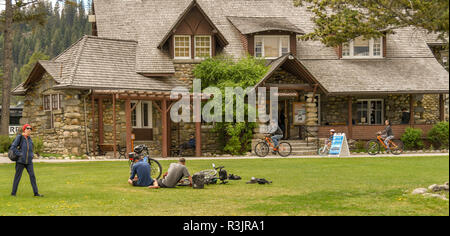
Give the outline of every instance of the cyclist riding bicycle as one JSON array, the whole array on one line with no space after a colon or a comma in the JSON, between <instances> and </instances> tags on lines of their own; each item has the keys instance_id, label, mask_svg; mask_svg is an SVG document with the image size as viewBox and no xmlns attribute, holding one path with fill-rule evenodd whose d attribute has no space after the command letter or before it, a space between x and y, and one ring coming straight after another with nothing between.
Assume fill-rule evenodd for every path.
<instances>
[{"instance_id":1,"label":"cyclist riding bicycle","mask_svg":"<svg viewBox=\"0 0 450 236\"><path fill-rule=\"evenodd\" d=\"M279 145L279 139L280 141L283 137L283 132L279 126L278 125L277 121L273 120L272 119L268 128L268 132L271 136L272 141L273 140L275 148L277 149Z\"/></svg>"},{"instance_id":2,"label":"cyclist riding bicycle","mask_svg":"<svg viewBox=\"0 0 450 236\"><path fill-rule=\"evenodd\" d=\"M394 135L392 130L391 125L389 120L386 120L385 123L386 126L384 131L381 132L381 136L384 140L384 144L385 144L387 148L386 152L388 153L391 152L389 144L390 143L388 142L394 138Z\"/></svg>"},{"instance_id":3,"label":"cyclist riding bicycle","mask_svg":"<svg viewBox=\"0 0 450 236\"><path fill-rule=\"evenodd\" d=\"M334 137L335 131L336 130L332 129L330 131L330 135L328 139L325 141L325 145L329 146L328 147L329 149L331 145Z\"/></svg>"}]
</instances>

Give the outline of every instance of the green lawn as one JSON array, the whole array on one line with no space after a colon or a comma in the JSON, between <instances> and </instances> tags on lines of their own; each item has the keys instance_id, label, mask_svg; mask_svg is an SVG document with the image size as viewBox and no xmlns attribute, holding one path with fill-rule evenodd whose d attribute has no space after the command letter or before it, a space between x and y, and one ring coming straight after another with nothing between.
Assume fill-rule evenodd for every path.
<instances>
[{"instance_id":1,"label":"green lawn","mask_svg":"<svg viewBox=\"0 0 450 236\"><path fill-rule=\"evenodd\" d=\"M183 187L153 190L132 187L127 184L128 172L128 162L43 163L35 163L35 170L40 190L45 198L33 198L28 176L25 170L16 198L11 197L10 193L14 172L14 164L0 164L0 215L188 215L368 215L449 215L449 202L438 199L409 195L414 188L427 187L432 184L442 184L449 180L449 156L438 157L351 158L347 159L263 159L241 160L198 160L186 162L191 174L210 167L213 161L217 165L225 165L228 172L241 176L244 180L232 181L226 185L211 185L199 190ZM272 180L272 185L253 185L245 184L252 176ZM163 168L167 169L169 161L162 161Z\"/></svg>"}]
</instances>

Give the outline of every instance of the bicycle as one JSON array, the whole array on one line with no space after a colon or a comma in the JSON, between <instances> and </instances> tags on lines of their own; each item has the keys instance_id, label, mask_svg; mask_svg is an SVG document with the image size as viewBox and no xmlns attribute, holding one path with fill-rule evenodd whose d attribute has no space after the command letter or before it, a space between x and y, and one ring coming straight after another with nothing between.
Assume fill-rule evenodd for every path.
<instances>
[{"instance_id":1,"label":"bicycle","mask_svg":"<svg viewBox=\"0 0 450 236\"><path fill-rule=\"evenodd\" d=\"M382 146L386 149L388 148L387 147L384 142L385 139L381 137L381 132L377 132L377 139L375 139L368 141L366 145L366 149L369 155L376 155L380 153L381 151L381 146ZM392 154L397 155L399 155L403 153L403 142L400 140L389 140L389 146Z\"/></svg>"},{"instance_id":2,"label":"bicycle","mask_svg":"<svg viewBox=\"0 0 450 236\"><path fill-rule=\"evenodd\" d=\"M149 157L149 151L147 146L145 145L139 145L134 148L134 153L129 153L129 159L130 173L135 162L136 157L139 156L143 156L145 161L146 159L149 164L150 164L151 170L151 177L156 180L160 178L162 174L162 167L160 163L155 159Z\"/></svg>"},{"instance_id":3,"label":"bicycle","mask_svg":"<svg viewBox=\"0 0 450 236\"><path fill-rule=\"evenodd\" d=\"M324 156L328 155L330 150L331 144L332 143L325 143L324 146L318 149L318 155L320 156Z\"/></svg>"},{"instance_id":4,"label":"bicycle","mask_svg":"<svg viewBox=\"0 0 450 236\"><path fill-rule=\"evenodd\" d=\"M208 185L211 184L216 184L218 180L222 181L221 184L225 184L229 182L225 181L228 179L227 172L224 168L224 166L222 166L216 167L214 163L212 165L213 169L209 169L200 171L201 172L196 173L196 175L203 175L204 177L204 183Z\"/></svg>"},{"instance_id":5,"label":"bicycle","mask_svg":"<svg viewBox=\"0 0 450 236\"><path fill-rule=\"evenodd\" d=\"M273 143L274 143L270 135L266 135L265 138L256 145L254 150L255 150L256 155L260 157L264 157L268 155L270 150L275 153L278 153L280 156L285 157L289 156L292 152L292 147L289 143L285 141L279 142L279 144L278 148L275 147Z\"/></svg>"}]
</instances>

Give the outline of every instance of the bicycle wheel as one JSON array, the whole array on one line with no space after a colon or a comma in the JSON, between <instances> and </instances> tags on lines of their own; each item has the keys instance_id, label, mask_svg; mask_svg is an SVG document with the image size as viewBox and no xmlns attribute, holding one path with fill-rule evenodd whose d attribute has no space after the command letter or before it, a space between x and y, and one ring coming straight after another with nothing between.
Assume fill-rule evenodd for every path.
<instances>
[{"instance_id":1,"label":"bicycle wheel","mask_svg":"<svg viewBox=\"0 0 450 236\"><path fill-rule=\"evenodd\" d=\"M278 152L280 156L285 157L289 156L292 152L292 148L290 144L291 143L285 142L280 142L278 149Z\"/></svg>"},{"instance_id":2,"label":"bicycle wheel","mask_svg":"<svg viewBox=\"0 0 450 236\"><path fill-rule=\"evenodd\" d=\"M328 153L328 148L324 146L325 147L320 148L318 151L318 155L322 156L326 156Z\"/></svg>"},{"instance_id":3,"label":"bicycle wheel","mask_svg":"<svg viewBox=\"0 0 450 236\"><path fill-rule=\"evenodd\" d=\"M148 160L149 165L150 163L151 171L151 177L154 179L159 179L161 177L162 173L162 167L160 163L157 160L150 158Z\"/></svg>"},{"instance_id":4,"label":"bicycle wheel","mask_svg":"<svg viewBox=\"0 0 450 236\"><path fill-rule=\"evenodd\" d=\"M266 142L259 142L255 147L255 154L260 157L264 157L268 155L269 151L269 147Z\"/></svg>"},{"instance_id":5,"label":"bicycle wheel","mask_svg":"<svg viewBox=\"0 0 450 236\"><path fill-rule=\"evenodd\" d=\"M367 153L370 155L376 155L380 153L380 145L378 141L379 140L369 140L371 141L367 142L366 147Z\"/></svg>"},{"instance_id":6,"label":"bicycle wheel","mask_svg":"<svg viewBox=\"0 0 450 236\"><path fill-rule=\"evenodd\" d=\"M216 174L217 176L217 171L214 169L211 169L207 170L203 170L199 172L198 173L198 174L202 174L204 176L205 184L209 185L210 184L215 184L217 181Z\"/></svg>"},{"instance_id":7,"label":"bicycle wheel","mask_svg":"<svg viewBox=\"0 0 450 236\"><path fill-rule=\"evenodd\" d=\"M399 155L403 153L403 142L400 140L391 140L390 143L390 147L392 154L397 155Z\"/></svg>"}]
</instances>

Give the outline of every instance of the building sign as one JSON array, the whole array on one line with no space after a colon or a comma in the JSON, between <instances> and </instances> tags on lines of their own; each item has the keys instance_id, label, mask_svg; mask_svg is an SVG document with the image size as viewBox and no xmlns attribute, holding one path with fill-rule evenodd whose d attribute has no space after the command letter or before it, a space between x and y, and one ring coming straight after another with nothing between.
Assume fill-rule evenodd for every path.
<instances>
[{"instance_id":1,"label":"building sign","mask_svg":"<svg viewBox=\"0 0 450 236\"><path fill-rule=\"evenodd\" d=\"M304 125L306 122L306 103L302 102L294 102L293 105L293 124L296 125Z\"/></svg>"},{"instance_id":2,"label":"building sign","mask_svg":"<svg viewBox=\"0 0 450 236\"><path fill-rule=\"evenodd\" d=\"M332 143L330 148L329 155L331 157L346 157L350 156L349 146L347 141L345 133L337 133L335 134L334 134Z\"/></svg>"},{"instance_id":3,"label":"building sign","mask_svg":"<svg viewBox=\"0 0 450 236\"><path fill-rule=\"evenodd\" d=\"M20 132L21 128L21 126L9 126L9 135L15 135Z\"/></svg>"}]
</instances>

